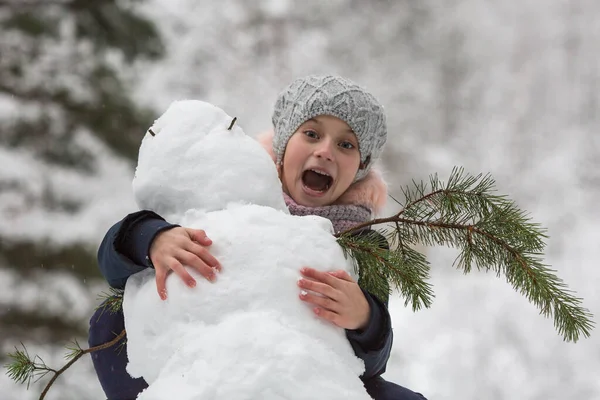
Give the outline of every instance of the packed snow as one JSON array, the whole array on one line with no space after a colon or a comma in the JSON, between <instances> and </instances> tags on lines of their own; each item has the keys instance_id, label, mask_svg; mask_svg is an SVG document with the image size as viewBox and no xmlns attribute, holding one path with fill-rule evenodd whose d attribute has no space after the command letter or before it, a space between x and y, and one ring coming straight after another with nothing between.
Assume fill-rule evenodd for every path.
<instances>
[{"instance_id":1,"label":"packed snow","mask_svg":"<svg viewBox=\"0 0 600 400\"><path fill-rule=\"evenodd\" d=\"M174 223L178 223L186 211L200 208L206 211L220 210L229 203L252 203L287 211L276 169L267 153L254 139L246 135L224 111L211 104L199 101L190 100L174 102L161 117L157 119L142 140L133 184L134 196L140 209L152 210Z\"/></svg>"},{"instance_id":2,"label":"packed snow","mask_svg":"<svg viewBox=\"0 0 600 400\"><path fill-rule=\"evenodd\" d=\"M244 134L239 126L228 130L232 118L219 108L199 101L181 101L173 104L157 121L143 140L134 182L134 193L140 207L153 210L184 226L205 230L214 243L209 250L222 264L222 272L213 284L188 267L199 283L194 289L189 289L177 275L171 274L167 281L168 300L162 301L157 294L153 270L146 270L131 277L127 282L123 306L128 337L128 372L134 377L143 377L150 386L137 398L146 400L170 398L176 389L179 400L210 399L370 399L359 377L364 370L364 364L354 353L342 329L315 316L310 306L299 299L298 281L301 267L308 266L325 271L334 267L353 273L352 261L346 259L334 236L331 222L323 218L290 216L286 208L274 163L258 142Z\"/></svg>"}]
</instances>

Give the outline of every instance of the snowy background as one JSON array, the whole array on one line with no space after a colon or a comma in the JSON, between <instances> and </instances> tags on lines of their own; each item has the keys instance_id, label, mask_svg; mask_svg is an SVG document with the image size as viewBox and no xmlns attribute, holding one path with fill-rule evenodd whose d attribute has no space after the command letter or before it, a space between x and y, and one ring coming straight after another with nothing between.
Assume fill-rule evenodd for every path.
<instances>
[{"instance_id":1,"label":"snowy background","mask_svg":"<svg viewBox=\"0 0 600 400\"><path fill-rule=\"evenodd\" d=\"M241 1L154 0L142 5L142 11L158 26L167 49L165 57L155 62L138 62L123 69L123 75L132 85L135 100L160 114L173 99L200 98L224 108L251 135L269 128L271 108L278 91L296 76L311 73L340 73L368 87L387 108L390 137L383 161L394 196L401 196L400 187L435 172L446 178L455 164L473 173L492 173L500 192L508 195L549 230L547 260L599 319L600 299L596 286L600 283L599 208L595 205L600 192L600 24L600 2L589 0L524 0L517 3L479 0L369 1L342 0L294 2L286 0ZM600 340L597 332L575 344L562 341L551 323L502 279L478 272L465 277L451 267L455 252L428 248L436 299L431 309L412 314L397 296L389 305L394 321L395 345L385 378L425 394L430 399L600 399ZM92 256L108 226L135 209L131 192L132 164L90 133L82 130L73 140L96 155L93 174L50 165L26 148L0 146L0 183L15 182L20 192L0 184L0 237L8 243L26 239L40 241L54 258L73 243L86 243ZM97 295L105 287L96 275L43 268L43 263L24 277L11 263L15 249L3 245L0 254L0 318L19 310L35 310L47 319L61 318L79 326L81 344ZM67 372L50 392L49 399L103 399L88 357ZM31 354L39 354L51 367L63 365L62 340L52 340L54 333L45 331L38 338L5 328L0 324L0 346L4 354L24 340ZM37 385L27 391L0 374L1 399L37 399L41 390ZM0 98L0 117L30 112L3 94ZM79 207L43 208L35 200L49 193L55 198L79 203ZM75 76L67 83L79 87Z\"/></svg>"}]
</instances>

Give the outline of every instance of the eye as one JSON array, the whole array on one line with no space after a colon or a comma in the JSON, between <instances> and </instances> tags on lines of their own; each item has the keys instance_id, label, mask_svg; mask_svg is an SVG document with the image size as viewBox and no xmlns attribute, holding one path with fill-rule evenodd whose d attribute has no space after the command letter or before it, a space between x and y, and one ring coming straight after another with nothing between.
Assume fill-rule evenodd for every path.
<instances>
[{"instance_id":1,"label":"eye","mask_svg":"<svg viewBox=\"0 0 600 400\"><path fill-rule=\"evenodd\" d=\"M310 138L314 139L318 139L319 137L317 133L313 130L307 130L303 132L305 133L304 134Z\"/></svg>"},{"instance_id":2,"label":"eye","mask_svg":"<svg viewBox=\"0 0 600 400\"><path fill-rule=\"evenodd\" d=\"M343 141L345 142L341 142L339 146L345 149L354 149L355 147L356 146L352 143L348 141Z\"/></svg>"}]
</instances>

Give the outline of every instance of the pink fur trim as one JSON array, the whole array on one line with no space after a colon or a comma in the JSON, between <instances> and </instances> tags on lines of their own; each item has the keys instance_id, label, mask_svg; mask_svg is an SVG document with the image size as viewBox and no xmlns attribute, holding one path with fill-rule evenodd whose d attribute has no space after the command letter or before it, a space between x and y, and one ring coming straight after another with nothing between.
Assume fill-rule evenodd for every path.
<instances>
[{"instance_id":1,"label":"pink fur trim","mask_svg":"<svg viewBox=\"0 0 600 400\"><path fill-rule=\"evenodd\" d=\"M268 153L274 161L275 163L276 161L276 156L273 149L272 144L274 135L274 131L273 130L269 130L262 133L257 136L256 139L263 147Z\"/></svg>"},{"instance_id":2,"label":"pink fur trim","mask_svg":"<svg viewBox=\"0 0 600 400\"><path fill-rule=\"evenodd\" d=\"M384 179L380 170L373 166L364 178L352 184L349 188L334 204L344 204L363 205L371 209L376 216L381 215L386 204L388 192L388 187ZM276 157L272 147L272 143L274 134L273 130L269 130L258 135L256 139L270 155L275 163Z\"/></svg>"}]
</instances>

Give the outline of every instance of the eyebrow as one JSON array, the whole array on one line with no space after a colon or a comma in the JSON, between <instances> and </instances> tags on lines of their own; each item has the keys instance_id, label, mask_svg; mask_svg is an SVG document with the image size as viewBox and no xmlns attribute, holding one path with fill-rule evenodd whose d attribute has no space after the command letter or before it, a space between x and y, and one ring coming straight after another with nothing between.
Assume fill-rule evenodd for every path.
<instances>
[{"instance_id":1,"label":"eyebrow","mask_svg":"<svg viewBox=\"0 0 600 400\"><path fill-rule=\"evenodd\" d=\"M322 123L317 118L319 117L314 117L309 119L308 118L307 122L311 121L312 122L317 123L315 124L321 125ZM349 128L344 131L346 132L355 135L354 131L350 128Z\"/></svg>"}]
</instances>

